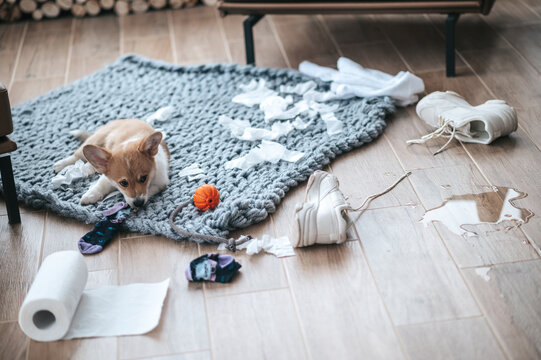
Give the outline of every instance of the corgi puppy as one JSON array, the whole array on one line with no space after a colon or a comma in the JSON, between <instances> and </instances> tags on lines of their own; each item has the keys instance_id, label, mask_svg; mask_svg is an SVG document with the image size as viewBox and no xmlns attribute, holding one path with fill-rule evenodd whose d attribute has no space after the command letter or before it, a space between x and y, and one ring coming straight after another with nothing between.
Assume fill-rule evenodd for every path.
<instances>
[{"instance_id":1,"label":"corgi puppy","mask_svg":"<svg viewBox=\"0 0 541 360\"><path fill-rule=\"evenodd\" d=\"M82 197L80 203L83 205L96 203L104 198L108 194L117 189L122 193L126 201L132 209L142 207L151 197L165 188L169 183L168 173L170 154L161 132L156 131L146 122L136 119L123 119L113 121L101 127L93 134L84 134L80 131L73 134L84 141L74 154L55 163L54 168L55 172L59 172L65 167L73 164L79 159L88 161L85 167L89 176L97 172L101 174L100 178L94 183Z\"/></svg>"}]
</instances>

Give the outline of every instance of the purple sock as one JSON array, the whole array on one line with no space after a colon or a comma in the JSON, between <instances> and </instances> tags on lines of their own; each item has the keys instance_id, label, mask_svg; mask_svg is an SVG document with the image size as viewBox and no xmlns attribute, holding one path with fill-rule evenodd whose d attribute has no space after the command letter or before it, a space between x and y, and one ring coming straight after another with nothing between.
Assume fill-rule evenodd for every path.
<instances>
[{"instance_id":1,"label":"purple sock","mask_svg":"<svg viewBox=\"0 0 541 360\"><path fill-rule=\"evenodd\" d=\"M186 267L185 272L186 278L190 281L206 281L227 283L231 281L234 276L241 267L239 263L235 261L231 255L223 255L215 253L210 253L195 259Z\"/></svg>"},{"instance_id":2,"label":"purple sock","mask_svg":"<svg viewBox=\"0 0 541 360\"><path fill-rule=\"evenodd\" d=\"M121 224L128 215L130 211L127 204L123 202L119 202L109 209L103 211L104 218L96 224L92 230L79 239L78 246L81 253L87 255L101 252L104 248L112 239L114 235L118 230L120 228Z\"/></svg>"}]
</instances>

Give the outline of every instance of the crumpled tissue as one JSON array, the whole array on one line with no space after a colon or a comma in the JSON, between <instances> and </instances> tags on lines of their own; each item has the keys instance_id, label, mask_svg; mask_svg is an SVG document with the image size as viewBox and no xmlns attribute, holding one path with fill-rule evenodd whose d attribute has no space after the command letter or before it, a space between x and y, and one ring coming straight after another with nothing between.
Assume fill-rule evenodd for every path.
<instances>
[{"instance_id":1,"label":"crumpled tissue","mask_svg":"<svg viewBox=\"0 0 541 360\"><path fill-rule=\"evenodd\" d=\"M290 162L296 162L304 156L304 153L295 151L289 150L284 146L278 143L271 141L263 140L261 144L251 150L245 155L227 162L225 164L225 169L240 168L238 169L246 170L253 166L266 161L273 163L278 163L278 161L283 160Z\"/></svg>"},{"instance_id":2,"label":"crumpled tissue","mask_svg":"<svg viewBox=\"0 0 541 360\"><path fill-rule=\"evenodd\" d=\"M342 57L337 62L337 70L331 68L323 67L307 61L303 61L299 66L299 71L308 75L319 78L324 81L331 82L331 91L327 92L320 92L313 90L307 91L303 96L304 100L309 100L321 102L356 97L389 96L394 99L398 106L406 106L414 103L418 101L417 93L422 93L425 89L423 80L409 72L402 71L394 76L377 70L369 69L365 68L349 59Z\"/></svg>"},{"instance_id":3,"label":"crumpled tissue","mask_svg":"<svg viewBox=\"0 0 541 360\"><path fill-rule=\"evenodd\" d=\"M246 85L239 85L239 88L245 92L235 96L232 100L234 103L238 103L250 107L259 104L268 97L277 95L277 92L266 87L266 82L263 78L256 82L253 78L250 83Z\"/></svg>"},{"instance_id":4,"label":"crumpled tissue","mask_svg":"<svg viewBox=\"0 0 541 360\"><path fill-rule=\"evenodd\" d=\"M311 80L304 83L300 83L296 85L292 86L288 85L281 85L279 89L281 94L282 93L294 93L300 95L302 95L308 91L316 89L317 85L314 81Z\"/></svg>"},{"instance_id":5,"label":"crumpled tissue","mask_svg":"<svg viewBox=\"0 0 541 360\"><path fill-rule=\"evenodd\" d=\"M90 163L86 163L81 160L76 160L75 164L67 166L51 179L53 189L57 189L62 187L62 185L71 185L74 181L92 176L96 171Z\"/></svg>"},{"instance_id":6,"label":"crumpled tissue","mask_svg":"<svg viewBox=\"0 0 541 360\"><path fill-rule=\"evenodd\" d=\"M186 167L179 171L178 176L181 177L188 177L188 181L191 181L204 178L206 175L204 170L199 167L201 166L197 163L194 163L187 167Z\"/></svg>"},{"instance_id":7,"label":"crumpled tissue","mask_svg":"<svg viewBox=\"0 0 541 360\"><path fill-rule=\"evenodd\" d=\"M49 255L43 262L19 310L19 325L26 335L37 341L53 341L64 339L145 334L155 328L160 320L163 303L166 296L170 279L158 283L111 286L84 290L87 282L88 272L85 260L78 251L61 251Z\"/></svg>"},{"instance_id":8,"label":"crumpled tissue","mask_svg":"<svg viewBox=\"0 0 541 360\"><path fill-rule=\"evenodd\" d=\"M254 238L244 243L235 247L239 250L246 249L246 253L249 255L258 254L262 250L268 253L270 253L278 257L282 257L295 256L294 250L287 236L283 236L278 238L274 238L266 234L264 234L261 239ZM218 250L227 250L226 244L223 243L218 246Z\"/></svg>"},{"instance_id":9,"label":"crumpled tissue","mask_svg":"<svg viewBox=\"0 0 541 360\"><path fill-rule=\"evenodd\" d=\"M164 122L170 120L172 117L175 109L171 106L167 106L159 109L155 112L147 117L145 121L151 125L152 125L156 122Z\"/></svg>"},{"instance_id":10,"label":"crumpled tissue","mask_svg":"<svg viewBox=\"0 0 541 360\"><path fill-rule=\"evenodd\" d=\"M221 114L218 121L220 124L228 128L233 136L241 140L253 141L260 140L275 140L287 134L293 130L292 124L288 121L280 123L274 123L270 129L256 128L251 127L250 122L246 120L237 120Z\"/></svg>"}]
</instances>

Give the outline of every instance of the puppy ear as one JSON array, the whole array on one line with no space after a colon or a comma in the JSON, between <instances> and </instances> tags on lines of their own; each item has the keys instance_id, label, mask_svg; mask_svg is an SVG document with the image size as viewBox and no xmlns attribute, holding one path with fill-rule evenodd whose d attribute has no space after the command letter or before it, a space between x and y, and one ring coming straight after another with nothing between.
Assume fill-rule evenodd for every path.
<instances>
[{"instance_id":1,"label":"puppy ear","mask_svg":"<svg viewBox=\"0 0 541 360\"><path fill-rule=\"evenodd\" d=\"M154 132L154 133L148 136L140 142L139 148L138 148L140 152L153 156L157 154L158 150L158 148L162 140L162 133L160 132Z\"/></svg>"},{"instance_id":2,"label":"puppy ear","mask_svg":"<svg viewBox=\"0 0 541 360\"><path fill-rule=\"evenodd\" d=\"M83 148L83 153L85 157L93 166L97 172L102 173L106 172L111 156L111 153L107 150L103 148L93 145L85 145Z\"/></svg>"}]
</instances>

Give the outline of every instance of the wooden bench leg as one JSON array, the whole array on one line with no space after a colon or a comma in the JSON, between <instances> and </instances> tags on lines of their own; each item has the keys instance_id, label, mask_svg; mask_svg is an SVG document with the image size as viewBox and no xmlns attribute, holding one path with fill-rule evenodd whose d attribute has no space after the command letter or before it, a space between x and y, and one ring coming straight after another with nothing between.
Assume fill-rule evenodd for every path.
<instances>
[{"instance_id":1,"label":"wooden bench leg","mask_svg":"<svg viewBox=\"0 0 541 360\"><path fill-rule=\"evenodd\" d=\"M245 43L246 57L246 61L247 65L255 65L254 43L253 38L253 28L257 23L264 15L256 14L258 15L251 15L243 21Z\"/></svg>"},{"instance_id":2,"label":"wooden bench leg","mask_svg":"<svg viewBox=\"0 0 541 360\"><path fill-rule=\"evenodd\" d=\"M9 155L5 155L0 157L0 171L2 180L4 197L5 197L7 211L8 215L8 219L10 224L17 224L21 222L14 179L12 167L11 160Z\"/></svg>"},{"instance_id":3,"label":"wooden bench leg","mask_svg":"<svg viewBox=\"0 0 541 360\"><path fill-rule=\"evenodd\" d=\"M460 14L453 13L449 14L445 22L445 30L446 52L446 77L455 77L455 26Z\"/></svg>"}]
</instances>

